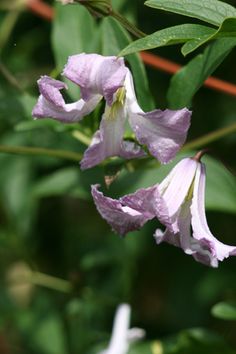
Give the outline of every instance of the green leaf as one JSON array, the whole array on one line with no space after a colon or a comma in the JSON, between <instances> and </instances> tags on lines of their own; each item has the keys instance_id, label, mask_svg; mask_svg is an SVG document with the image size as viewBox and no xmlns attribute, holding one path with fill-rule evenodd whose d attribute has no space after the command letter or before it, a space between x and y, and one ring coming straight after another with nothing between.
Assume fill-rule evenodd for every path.
<instances>
[{"instance_id":1,"label":"green leaf","mask_svg":"<svg viewBox=\"0 0 236 354\"><path fill-rule=\"evenodd\" d=\"M67 349L67 345L64 327L60 317L56 315L51 314L46 318L44 318L38 326L36 331L33 333L32 342L35 347L40 350L41 353L46 354L64 354L68 353Z\"/></svg>"},{"instance_id":2,"label":"green leaf","mask_svg":"<svg viewBox=\"0 0 236 354\"><path fill-rule=\"evenodd\" d=\"M63 6L58 3L55 7L55 18L53 22L52 42L56 63L60 71L62 70L66 62L67 62L68 56L84 52L90 53L93 52L95 44L94 45L95 22L93 18L85 8L81 6Z\"/></svg>"},{"instance_id":3,"label":"green leaf","mask_svg":"<svg viewBox=\"0 0 236 354\"><path fill-rule=\"evenodd\" d=\"M150 7L162 10L177 13L186 16L196 18L211 24L218 26L223 22L225 18L229 17L236 16L236 9L232 6L224 2L219 1L215 0L178 0L149 0L144 3Z\"/></svg>"},{"instance_id":4,"label":"green leaf","mask_svg":"<svg viewBox=\"0 0 236 354\"><path fill-rule=\"evenodd\" d=\"M236 44L236 39L218 39L218 40L206 48L204 52L196 57L192 60L184 67L180 70L172 77L171 84L169 88L168 95L169 107L172 109L177 109L192 105L190 104L194 95L203 84L204 82L216 69L230 52Z\"/></svg>"},{"instance_id":5,"label":"green leaf","mask_svg":"<svg viewBox=\"0 0 236 354\"><path fill-rule=\"evenodd\" d=\"M230 213L236 213L236 178L219 162L208 156L204 156L203 161L206 166L206 173L207 177L206 186L206 208L209 210L224 211ZM146 188L162 181L181 158L194 156L196 152L189 152L185 153L181 152L174 161L167 165L161 165L160 167L148 169L131 173L124 173L117 183L120 183L119 189L117 194L122 193L126 194L131 193L140 188Z\"/></svg>"},{"instance_id":6,"label":"green leaf","mask_svg":"<svg viewBox=\"0 0 236 354\"><path fill-rule=\"evenodd\" d=\"M203 36L202 37L197 39L191 40L185 43L181 50L182 54L186 55L192 52L202 45L206 43L211 40L213 40L219 38L236 37L236 17L231 17L233 18L228 18L224 20L224 21L219 28L219 29L212 34Z\"/></svg>"},{"instance_id":7,"label":"green leaf","mask_svg":"<svg viewBox=\"0 0 236 354\"><path fill-rule=\"evenodd\" d=\"M196 24L182 24L184 25L179 25L163 29L145 37L137 40L133 42L121 51L120 55L123 56L132 53L140 51L145 50L176 44L184 43L190 40L205 36L207 38L215 32L212 28Z\"/></svg>"},{"instance_id":8,"label":"green leaf","mask_svg":"<svg viewBox=\"0 0 236 354\"><path fill-rule=\"evenodd\" d=\"M213 306L213 307L211 311L212 315L217 318L225 320L236 320L236 303L222 302L221 302Z\"/></svg>"},{"instance_id":9,"label":"green leaf","mask_svg":"<svg viewBox=\"0 0 236 354\"><path fill-rule=\"evenodd\" d=\"M83 6L63 6L60 4L55 5L55 18L53 22L52 41L52 45L56 63L57 69L61 72L69 56L83 52L90 53L96 51L97 47L97 42L95 22L93 18ZM69 88L69 93L74 99L78 100L79 94L79 88L67 80L66 82Z\"/></svg>"},{"instance_id":10,"label":"green leaf","mask_svg":"<svg viewBox=\"0 0 236 354\"><path fill-rule=\"evenodd\" d=\"M160 344L158 349L158 346L157 346L159 343L156 340L156 343L154 342L143 343L142 340L139 344L139 342L132 344L128 352L128 354L148 354L163 353L162 349L162 345ZM159 353L157 350L159 349ZM156 344L157 342L158 344Z\"/></svg>"},{"instance_id":11,"label":"green leaf","mask_svg":"<svg viewBox=\"0 0 236 354\"><path fill-rule=\"evenodd\" d=\"M117 55L120 51L124 47L131 42L131 38L128 33L117 21L112 18L105 18L103 21L101 29L102 29L102 55ZM153 109L154 105L149 89L148 84L145 68L141 60L139 55L133 54L126 58L130 64L131 68L134 78L136 91L137 93L138 99L143 109L149 110Z\"/></svg>"},{"instance_id":12,"label":"green leaf","mask_svg":"<svg viewBox=\"0 0 236 354\"><path fill-rule=\"evenodd\" d=\"M86 193L80 185L80 172L79 167L65 168L50 174L49 176L42 178L39 182L35 184L32 190L33 195L37 197L42 197L62 195L66 194L79 196L80 197L86 197L87 195Z\"/></svg>"},{"instance_id":13,"label":"green leaf","mask_svg":"<svg viewBox=\"0 0 236 354\"><path fill-rule=\"evenodd\" d=\"M181 331L176 335L166 339L162 341L163 350L162 353L169 354L207 354L211 353L218 354L232 354L234 353L228 346L224 339L215 333L203 328L194 328Z\"/></svg>"},{"instance_id":14,"label":"green leaf","mask_svg":"<svg viewBox=\"0 0 236 354\"><path fill-rule=\"evenodd\" d=\"M32 119L32 114L31 114L33 106L36 102L36 98L26 93L19 93L5 85L1 83L0 92L0 116L1 118L0 123L0 127L5 123L10 124L8 123L14 124L19 121Z\"/></svg>"},{"instance_id":15,"label":"green leaf","mask_svg":"<svg viewBox=\"0 0 236 354\"><path fill-rule=\"evenodd\" d=\"M31 120L23 121L15 125L14 129L19 132L24 131L33 130L41 128L51 128L57 130L57 126L58 128L61 124L58 121L50 119L34 120L33 119Z\"/></svg>"}]
</instances>

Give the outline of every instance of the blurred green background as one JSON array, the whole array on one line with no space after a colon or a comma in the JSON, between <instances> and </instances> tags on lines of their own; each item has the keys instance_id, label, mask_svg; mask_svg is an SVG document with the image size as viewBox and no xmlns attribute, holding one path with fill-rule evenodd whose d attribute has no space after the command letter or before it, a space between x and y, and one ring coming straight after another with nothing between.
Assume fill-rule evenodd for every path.
<instances>
[{"instance_id":1,"label":"blurred green background","mask_svg":"<svg viewBox=\"0 0 236 354\"><path fill-rule=\"evenodd\" d=\"M53 157L12 155L0 153L0 354L64 354L97 353L109 340L114 312L119 303L128 302L132 307L132 324L145 329L147 333L146 340L131 349L133 354L167 354L236 353L236 322L218 319L211 315L211 307L221 301L236 301L236 259L232 257L221 264L218 269L210 269L196 262L180 250L165 244L156 246L152 236L158 225L156 221L149 222L141 231L129 233L124 240L111 232L110 228L97 212L90 195L90 183L102 183L108 166L97 167L84 172L80 171L78 162ZM72 134L75 130L83 130L89 137L97 126L103 107L99 107L96 112L79 125L66 126L51 120L32 121L31 111L38 94L36 82L40 75L48 74L56 77L61 71L68 55L84 51L115 55L128 43L127 34L119 29L114 20L106 19L94 20L82 6L63 6L47 1L57 9L53 23L41 18L25 8L6 10L2 1L0 16L0 145L29 146L68 150L82 153L87 147ZM222 160L232 173L225 171L224 186L219 183L214 187L209 183L208 207L207 214L209 225L214 235L223 242L236 245L236 193L235 170L236 135L232 134L210 145L215 155ZM188 141L234 122L236 115L236 101L234 97L202 87L192 101L193 116ZM147 67L147 74L151 95L147 95L148 87L141 75L142 65L137 56L132 56L129 62L134 69L138 95L145 110L153 106L152 95L156 107L164 109L168 104L166 97L170 81L169 75ZM115 0L113 6L133 21L146 33L184 22L183 17L152 10L144 6L142 1ZM124 170L107 193L111 195L121 195L159 180L169 168L146 170L140 166L134 173ZM234 50L213 75L231 82L236 82L235 62L236 54ZM194 55L183 58L177 46L152 51L157 54L185 65ZM79 95L77 88L71 86L66 100L72 100ZM209 173L214 181L214 168ZM18 2L11 0L12 6Z\"/></svg>"}]
</instances>

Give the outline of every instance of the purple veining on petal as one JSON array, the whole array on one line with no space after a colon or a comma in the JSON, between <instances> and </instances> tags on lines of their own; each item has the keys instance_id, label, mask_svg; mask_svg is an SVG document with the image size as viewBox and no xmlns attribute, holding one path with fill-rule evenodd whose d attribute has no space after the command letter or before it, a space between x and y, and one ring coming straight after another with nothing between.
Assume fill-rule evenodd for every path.
<instances>
[{"instance_id":1,"label":"purple veining on petal","mask_svg":"<svg viewBox=\"0 0 236 354\"><path fill-rule=\"evenodd\" d=\"M33 110L32 115L36 118L51 118L68 123L69 123L81 120L85 115L86 115L92 112L100 100L102 96L93 96L90 101L86 102L81 99L74 103L66 104L59 90L66 88L66 85L62 82L58 80L55 80L47 76L43 76L38 82L39 88L41 94Z\"/></svg>"},{"instance_id":2,"label":"purple veining on petal","mask_svg":"<svg viewBox=\"0 0 236 354\"><path fill-rule=\"evenodd\" d=\"M155 110L150 112L144 113L138 104L134 88L132 76L130 72L128 72L125 82L125 86L127 94L127 107L130 124L140 144L148 145L147 146L151 154L163 163L167 163L174 158L176 154L183 144L184 144L190 124L191 112L186 108L174 111L175 110L167 110L163 111L159 110Z\"/></svg>"},{"instance_id":3,"label":"purple veining on petal","mask_svg":"<svg viewBox=\"0 0 236 354\"><path fill-rule=\"evenodd\" d=\"M104 196L98 189L99 185L92 185L92 195L97 209L101 215L111 226L114 231L121 235L125 235L128 232L140 229L149 219L154 217L148 213L145 214L133 208L131 208L124 203L119 200L116 200L109 197Z\"/></svg>"},{"instance_id":4,"label":"purple veining on petal","mask_svg":"<svg viewBox=\"0 0 236 354\"><path fill-rule=\"evenodd\" d=\"M163 200L159 193L158 186L159 185L154 185L154 186L147 188L143 188L136 191L135 193L127 195L126 195L118 200L122 203L140 212L148 218L150 219L155 217L156 215L156 210L158 205L160 207Z\"/></svg>"},{"instance_id":5,"label":"purple veining on petal","mask_svg":"<svg viewBox=\"0 0 236 354\"><path fill-rule=\"evenodd\" d=\"M134 131L139 143L146 145L151 154L155 157L162 163L168 163L173 159L178 151L185 142L190 123L191 112L185 108L177 111L165 110L166 111L156 110L151 112L135 114L131 112L129 116L130 125Z\"/></svg>"},{"instance_id":6,"label":"purple veining on petal","mask_svg":"<svg viewBox=\"0 0 236 354\"><path fill-rule=\"evenodd\" d=\"M127 70L124 64L124 59L113 56L107 57L96 54L88 54L82 53L82 54L70 56L65 67L63 74L69 79L81 87L81 97L86 101L90 99L92 95L97 94L103 95L110 107L113 102L113 96L118 89L123 86Z\"/></svg>"},{"instance_id":7,"label":"purple veining on petal","mask_svg":"<svg viewBox=\"0 0 236 354\"><path fill-rule=\"evenodd\" d=\"M37 82L38 82L39 90L42 95L46 100L55 105L59 107L63 107L65 102L60 92L61 89L67 89L67 88L66 84L61 81L57 80L54 79L45 75L40 78Z\"/></svg>"}]
</instances>

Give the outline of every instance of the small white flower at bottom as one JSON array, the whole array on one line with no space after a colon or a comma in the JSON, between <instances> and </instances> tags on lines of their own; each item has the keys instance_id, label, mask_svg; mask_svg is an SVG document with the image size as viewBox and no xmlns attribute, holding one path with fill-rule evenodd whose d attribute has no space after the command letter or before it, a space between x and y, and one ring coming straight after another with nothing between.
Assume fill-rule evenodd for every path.
<instances>
[{"instance_id":1,"label":"small white flower at bottom","mask_svg":"<svg viewBox=\"0 0 236 354\"><path fill-rule=\"evenodd\" d=\"M108 348L97 354L127 354L131 343L141 339L145 336L145 330L138 328L129 328L130 324L130 319L131 309L128 304L120 304L116 312L114 321L113 326L112 333Z\"/></svg>"}]
</instances>

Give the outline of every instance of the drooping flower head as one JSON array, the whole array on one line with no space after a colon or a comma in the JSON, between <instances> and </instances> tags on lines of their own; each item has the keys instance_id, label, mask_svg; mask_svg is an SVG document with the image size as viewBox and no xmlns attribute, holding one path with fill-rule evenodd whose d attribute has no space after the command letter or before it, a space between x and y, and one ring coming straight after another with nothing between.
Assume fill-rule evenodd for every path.
<instances>
[{"instance_id":1,"label":"drooping flower head","mask_svg":"<svg viewBox=\"0 0 236 354\"><path fill-rule=\"evenodd\" d=\"M131 310L129 304L121 304L117 309L113 325L112 333L108 348L98 354L127 354L131 343L141 339L145 336L145 331L139 328L130 328L130 318Z\"/></svg>"},{"instance_id":2,"label":"drooping flower head","mask_svg":"<svg viewBox=\"0 0 236 354\"><path fill-rule=\"evenodd\" d=\"M204 264L214 267L218 267L218 262L232 255L236 255L236 247L226 245L219 241L213 236L208 227L205 212L205 190L206 174L205 165L196 158L189 158L182 160L159 186L159 190L162 195L168 210L168 220L164 223L167 227L164 233L157 230L154 236L157 243L165 241L183 249L185 253L192 255L198 261Z\"/></svg>"},{"instance_id":3,"label":"drooping flower head","mask_svg":"<svg viewBox=\"0 0 236 354\"><path fill-rule=\"evenodd\" d=\"M149 152L161 162L166 163L173 159L185 140L190 123L191 112L186 108L179 110L155 110L144 114L138 103L136 97L131 73L124 63L124 59L111 56L106 57L96 54L82 54L70 56L62 74L81 88L81 99L74 103L66 104L60 91L67 88L63 82L44 76L38 82L41 95L33 111L34 118L43 118L48 117L68 123L79 121L86 115L93 111L103 97L106 102L105 110L102 117L99 130L94 135L90 146L85 152L84 157L81 162L81 169L93 167L108 157L119 156L127 159L144 156L145 153L139 145L123 139L127 117L139 143L147 146Z\"/></svg>"},{"instance_id":4,"label":"drooping flower head","mask_svg":"<svg viewBox=\"0 0 236 354\"><path fill-rule=\"evenodd\" d=\"M186 254L190 254L198 261L204 264L214 267L218 267L218 262L230 256L236 255L236 246L229 246L217 240L211 233L207 224L205 212L205 182L206 178L205 165L196 158L185 158L178 163L161 183L146 189L141 189L132 194L128 195L116 200L106 197L99 191L97 186L92 186L92 195L97 208L101 215L112 227L117 232L123 235L132 230L136 230L143 226L147 221L156 217L166 228L165 232L157 229L154 236L158 244L164 241L183 249Z\"/></svg>"}]
</instances>

